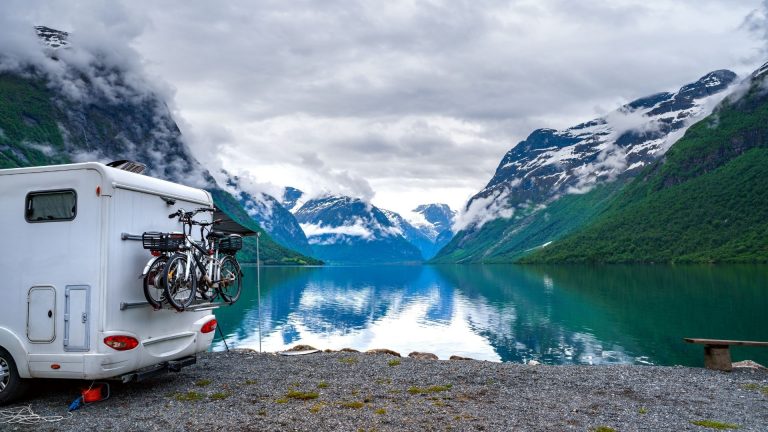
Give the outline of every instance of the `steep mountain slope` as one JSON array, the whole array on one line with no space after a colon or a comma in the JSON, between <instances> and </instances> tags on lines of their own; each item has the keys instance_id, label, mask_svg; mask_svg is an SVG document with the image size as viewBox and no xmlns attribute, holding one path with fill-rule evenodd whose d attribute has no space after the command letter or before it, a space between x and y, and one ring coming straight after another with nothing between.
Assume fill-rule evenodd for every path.
<instances>
[{"instance_id":1,"label":"steep mountain slope","mask_svg":"<svg viewBox=\"0 0 768 432\"><path fill-rule=\"evenodd\" d=\"M285 247L307 255L311 253L309 243L296 218L275 198L269 194L257 191L251 193L241 183L238 177L223 173L227 176L226 184L227 190L236 197L249 216L257 222L278 243Z\"/></svg>"},{"instance_id":2,"label":"steep mountain slope","mask_svg":"<svg viewBox=\"0 0 768 432\"><path fill-rule=\"evenodd\" d=\"M603 214L582 229L526 258L525 262L768 262L768 63L753 74L751 81L720 105L709 117L690 128L682 139L673 146L664 157L642 172L607 208Z\"/></svg>"},{"instance_id":3,"label":"steep mountain slope","mask_svg":"<svg viewBox=\"0 0 768 432\"><path fill-rule=\"evenodd\" d=\"M634 101L603 117L562 131L539 129L510 150L502 160L489 184L470 200L464 212L458 216L455 228L460 232L434 257L433 262L508 262L564 235L577 228L608 203L621 184L663 155L691 124L707 115L724 96L736 77L733 72L723 70L710 73L674 93L660 93ZM595 189L596 186L616 181L620 184Z\"/></svg>"},{"instance_id":4,"label":"steep mountain slope","mask_svg":"<svg viewBox=\"0 0 768 432\"><path fill-rule=\"evenodd\" d=\"M382 213L386 216L389 221L404 238L418 249L423 259L430 259L435 248L434 241L413 225L399 214L395 212L383 209L381 209Z\"/></svg>"},{"instance_id":5,"label":"steep mountain slope","mask_svg":"<svg viewBox=\"0 0 768 432\"><path fill-rule=\"evenodd\" d=\"M219 188L211 190L216 206L237 222L253 230L261 233L259 248L261 262L268 265L316 265L323 263L315 258L299 254L275 242L246 211L234 196ZM255 236L244 238L243 249L238 255L238 259L248 262L256 262L257 252L257 240Z\"/></svg>"},{"instance_id":6,"label":"steep mountain slope","mask_svg":"<svg viewBox=\"0 0 768 432\"><path fill-rule=\"evenodd\" d=\"M0 53L0 64L18 64L22 66L0 72L0 168L54 164L91 160L106 162L121 159L136 160L147 164L146 174L193 186L221 192L208 172L190 153L161 95L139 78L138 71L125 70L122 61L114 62L109 53L87 52L69 43L67 33L40 27L37 34L48 44L40 47L45 54L35 58L36 63L23 59L10 59L6 53ZM263 252L273 257L273 262L314 261L273 243L266 235L262 237ZM216 192L216 205L229 206L231 199ZM255 261L255 256L248 252L254 248L247 247L240 257L245 261ZM246 239L247 244L254 245L256 239Z\"/></svg>"},{"instance_id":7,"label":"steep mountain slope","mask_svg":"<svg viewBox=\"0 0 768 432\"><path fill-rule=\"evenodd\" d=\"M427 241L420 241L421 246L416 243L418 237L414 235L406 237L420 249L425 259L430 259L452 239L453 233L451 229L453 219L456 213L447 204L438 204L434 203L420 205L404 216L410 225L419 231L422 235L426 237Z\"/></svg>"},{"instance_id":8,"label":"steep mountain slope","mask_svg":"<svg viewBox=\"0 0 768 432\"><path fill-rule=\"evenodd\" d=\"M283 207L287 210L292 213L303 205L304 192L298 189L289 186L285 188L283 195L281 203Z\"/></svg>"},{"instance_id":9,"label":"steep mountain slope","mask_svg":"<svg viewBox=\"0 0 768 432\"><path fill-rule=\"evenodd\" d=\"M294 213L308 239L313 251L313 255L329 263L345 264L354 263L390 263L421 262L422 256L418 249L404 238L401 229L392 224L383 211L374 206L359 199L341 196L327 196L307 201Z\"/></svg>"}]
</instances>

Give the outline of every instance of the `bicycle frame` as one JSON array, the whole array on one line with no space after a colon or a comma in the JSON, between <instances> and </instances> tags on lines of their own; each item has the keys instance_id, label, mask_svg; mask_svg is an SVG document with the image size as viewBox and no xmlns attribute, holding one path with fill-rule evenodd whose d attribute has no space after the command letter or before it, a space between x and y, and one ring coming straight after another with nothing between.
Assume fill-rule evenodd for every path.
<instances>
[{"instance_id":1,"label":"bicycle frame","mask_svg":"<svg viewBox=\"0 0 768 432\"><path fill-rule=\"evenodd\" d=\"M185 224L184 231L185 241L183 253L187 255L189 262L194 262L196 266L200 271L203 276L203 281L208 288L215 288L222 281L220 271L221 262L218 249L206 242L206 226L214 226L214 222L209 223L201 223L192 220L190 216L181 221ZM200 229L202 246L197 243L192 237L192 229L193 225L200 225ZM188 278L191 266L185 268L184 279ZM208 229L209 234L212 227ZM197 250L198 253L193 252Z\"/></svg>"}]
</instances>

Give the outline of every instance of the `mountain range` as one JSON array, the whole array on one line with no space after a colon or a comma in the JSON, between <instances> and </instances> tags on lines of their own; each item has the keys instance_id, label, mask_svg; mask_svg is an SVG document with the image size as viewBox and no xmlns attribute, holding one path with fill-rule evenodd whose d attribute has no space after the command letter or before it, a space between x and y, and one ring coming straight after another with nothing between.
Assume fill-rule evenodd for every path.
<instances>
[{"instance_id":1,"label":"mountain range","mask_svg":"<svg viewBox=\"0 0 768 432\"><path fill-rule=\"evenodd\" d=\"M658 93L635 100L606 115L563 130L537 129L505 154L489 182L457 213L444 204L425 204L400 215L358 198L331 194L310 197L297 188L286 187L282 194L269 194L234 175L217 170L215 177L190 151L165 102L163 92L143 81L144 76L127 62L117 61L107 52L84 52L69 42L69 34L45 27L36 27L45 56L26 62L0 60L0 74L0 168L76 162L127 159L146 163L148 175L210 190L218 207L243 224L261 232L262 261L271 264L334 264L437 263L585 262L679 262L768 261L767 191L768 108L766 103L768 64L740 82L732 71L716 70L674 92ZM241 260L255 261L255 238L246 239Z\"/></svg>"},{"instance_id":2,"label":"mountain range","mask_svg":"<svg viewBox=\"0 0 768 432\"><path fill-rule=\"evenodd\" d=\"M695 82L685 85L675 93L665 92L638 99L605 116L559 131L551 129L538 129L507 152L487 186L470 199L456 227L458 233L438 254L432 262L512 262L573 232L599 215L625 185L651 165L660 160L691 125L704 118L729 94L737 80L736 74L726 70L719 70L707 74Z\"/></svg>"},{"instance_id":3,"label":"mountain range","mask_svg":"<svg viewBox=\"0 0 768 432\"><path fill-rule=\"evenodd\" d=\"M384 209L379 208L358 198L334 195L327 195L316 198L306 199L300 190L293 188L286 188L282 203L292 211L309 241L313 255L329 263L345 264L356 263L416 263L433 256L439 246L436 242L438 235L450 230L450 223L442 219L440 211L429 212L433 223L422 216L422 222L417 228L400 214ZM437 208L451 214L451 210L444 204L431 204L418 207L423 210Z\"/></svg>"},{"instance_id":4,"label":"mountain range","mask_svg":"<svg viewBox=\"0 0 768 432\"><path fill-rule=\"evenodd\" d=\"M617 193L600 213L578 230L524 258L522 262L596 262L600 263L645 262L711 263L726 262L768 262L768 62L753 73L707 117L689 128L684 137L675 143L663 157L652 163Z\"/></svg>"}]
</instances>

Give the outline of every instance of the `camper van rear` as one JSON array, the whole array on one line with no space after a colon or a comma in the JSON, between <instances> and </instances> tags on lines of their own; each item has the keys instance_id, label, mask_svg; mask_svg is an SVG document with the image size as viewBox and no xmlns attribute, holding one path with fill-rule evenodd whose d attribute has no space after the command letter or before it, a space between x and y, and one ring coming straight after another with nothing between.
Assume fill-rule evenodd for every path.
<instances>
[{"instance_id":1,"label":"camper van rear","mask_svg":"<svg viewBox=\"0 0 768 432\"><path fill-rule=\"evenodd\" d=\"M191 310L180 313L167 309L155 310L146 303L142 290L141 272L150 256L137 239L144 231L181 231L179 222L166 216L180 208L213 207L211 195L205 191L109 167L99 163L77 164L0 170L0 235L5 245L0 264L2 300L0 304L0 404L18 395L27 378L59 378L92 379L136 376L134 371L190 364L197 353L207 350L213 338L213 332L202 333L203 326L215 318L209 310Z\"/></svg>"}]
</instances>

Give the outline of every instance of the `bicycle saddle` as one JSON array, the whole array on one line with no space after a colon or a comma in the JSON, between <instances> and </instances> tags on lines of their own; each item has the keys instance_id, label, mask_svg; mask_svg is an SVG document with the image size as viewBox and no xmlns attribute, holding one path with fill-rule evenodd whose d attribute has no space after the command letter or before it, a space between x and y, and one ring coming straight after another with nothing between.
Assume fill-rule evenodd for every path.
<instances>
[{"instance_id":1,"label":"bicycle saddle","mask_svg":"<svg viewBox=\"0 0 768 432\"><path fill-rule=\"evenodd\" d=\"M227 236L223 233L219 232L211 232L207 234L207 238L213 238L220 239L225 237Z\"/></svg>"}]
</instances>

